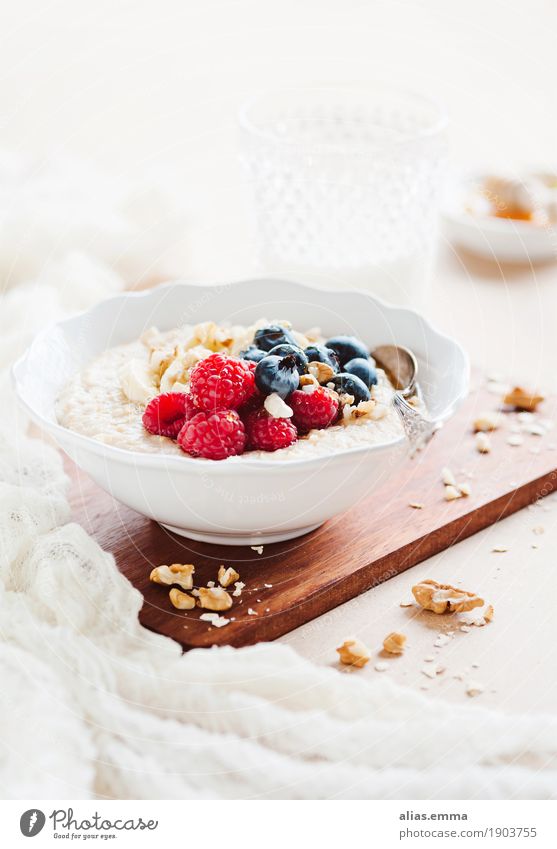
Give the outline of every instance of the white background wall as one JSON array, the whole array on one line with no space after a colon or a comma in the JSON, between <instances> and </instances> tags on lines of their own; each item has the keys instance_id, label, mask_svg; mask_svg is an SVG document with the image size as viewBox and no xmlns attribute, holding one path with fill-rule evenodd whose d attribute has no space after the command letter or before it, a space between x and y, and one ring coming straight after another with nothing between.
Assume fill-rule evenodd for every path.
<instances>
[{"instance_id":1,"label":"white background wall","mask_svg":"<svg viewBox=\"0 0 557 849\"><path fill-rule=\"evenodd\" d=\"M241 172L237 162L234 117L238 104L255 89L275 84L337 79L384 79L431 91L447 103L452 122L452 144L455 160L463 164L555 164L557 135L555 34L557 30L556 0L531 0L527 3L505 0L409 0L402 2L366 0L249 0L35 0L4 1L0 39L0 147L37 151L66 150L93 158L124 173L169 167L176 185L192 211L196 264L210 274L234 263L242 265L245 244L239 216Z\"/></svg>"}]
</instances>

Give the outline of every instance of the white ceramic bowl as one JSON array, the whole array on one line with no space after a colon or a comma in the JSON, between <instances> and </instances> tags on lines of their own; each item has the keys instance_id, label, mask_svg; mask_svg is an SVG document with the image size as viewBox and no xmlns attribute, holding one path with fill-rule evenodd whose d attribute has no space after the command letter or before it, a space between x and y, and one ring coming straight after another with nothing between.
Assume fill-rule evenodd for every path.
<instances>
[{"instance_id":1,"label":"white ceramic bowl","mask_svg":"<svg viewBox=\"0 0 557 849\"><path fill-rule=\"evenodd\" d=\"M307 532L354 505L392 475L409 454L405 437L389 443L347 450L332 456L277 462L245 456L228 461L209 461L182 456L141 453L110 446L62 427L55 417L55 399L70 377L106 348L136 339L145 330L154 325L162 329L209 319L249 324L262 317L290 319L297 328L321 327L325 335L352 333L371 346L392 342L410 347L419 358L421 385L432 417L441 422L452 414L468 390L468 360L459 344L435 330L416 312L383 303L364 293L323 291L289 281L257 279L213 287L171 283L146 292L124 294L102 302L87 312L58 323L42 332L12 370L17 394L33 419L58 442L65 452L102 487L125 504L178 533L194 539L225 544L261 544L289 539Z\"/></svg>"}]
</instances>

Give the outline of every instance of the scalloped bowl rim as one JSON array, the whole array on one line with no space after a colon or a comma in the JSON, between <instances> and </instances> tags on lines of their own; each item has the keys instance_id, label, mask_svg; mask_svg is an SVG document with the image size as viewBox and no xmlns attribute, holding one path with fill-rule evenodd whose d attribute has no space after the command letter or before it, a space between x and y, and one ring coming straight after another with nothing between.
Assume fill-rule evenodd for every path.
<instances>
[{"instance_id":1,"label":"scalloped bowl rim","mask_svg":"<svg viewBox=\"0 0 557 849\"><path fill-rule=\"evenodd\" d=\"M145 290L123 292L100 301L91 307L67 318L52 322L40 331L23 354L16 360L11 369L12 382L18 399L34 421L50 434L61 435L62 443L68 439L97 455L118 460L135 466L185 469L192 465L198 468L200 461L206 464L206 468L223 473L246 467L277 470L303 465L310 466L368 452L379 452L388 450L406 441L405 435L389 441L341 449L333 454L325 454L314 457L286 459L281 462L243 456L241 460L229 458L232 462L204 460L199 458L160 453L150 453L114 446L65 427L58 422L49 419L35 409L22 394L19 373L24 368L34 348L51 334L54 329L78 323L86 316L93 316L109 303L120 304L129 299L145 299L154 298L165 290L173 288L189 288L205 291L213 285L222 285L221 283L207 284L198 284L177 280L172 280ZM459 352L462 360L461 385L459 391L435 421L440 424L452 416L468 394L470 367L468 355L458 342L437 328L419 312L411 308L392 304L377 296L354 289L326 289L292 280L268 277L265 282L278 284L283 283L313 292L322 296L327 293L348 296L354 295L363 296L375 302L388 313L412 315L426 327L430 334L450 345ZM261 278L247 278L227 283L231 287L260 282Z\"/></svg>"}]
</instances>

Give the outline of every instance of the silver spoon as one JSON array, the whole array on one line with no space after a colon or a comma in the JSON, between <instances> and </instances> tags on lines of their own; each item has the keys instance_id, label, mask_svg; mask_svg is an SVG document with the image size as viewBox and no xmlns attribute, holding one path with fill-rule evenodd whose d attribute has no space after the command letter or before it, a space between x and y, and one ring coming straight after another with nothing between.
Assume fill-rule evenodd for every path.
<instances>
[{"instance_id":1,"label":"silver spoon","mask_svg":"<svg viewBox=\"0 0 557 849\"><path fill-rule=\"evenodd\" d=\"M412 455L423 448L429 441L438 428L437 424L425 416L420 410L409 403L405 400L414 396L421 400L421 392L417 381L418 373L418 363L412 351L402 346L390 345L384 345L376 348L371 354L380 368L384 370L395 390L393 397L393 404L401 420L406 435L410 443Z\"/></svg>"}]
</instances>

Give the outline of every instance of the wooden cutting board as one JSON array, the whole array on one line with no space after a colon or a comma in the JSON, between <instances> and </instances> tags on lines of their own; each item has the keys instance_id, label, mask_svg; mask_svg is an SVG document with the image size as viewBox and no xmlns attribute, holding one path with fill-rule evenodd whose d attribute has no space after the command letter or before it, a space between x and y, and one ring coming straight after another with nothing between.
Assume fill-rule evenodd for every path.
<instances>
[{"instance_id":1,"label":"wooden cutting board","mask_svg":"<svg viewBox=\"0 0 557 849\"><path fill-rule=\"evenodd\" d=\"M438 432L426 450L404 467L387 485L351 510L305 536L292 541L265 546L262 555L248 547L228 547L195 542L175 535L112 499L68 461L72 484L71 500L74 519L85 527L104 549L112 552L121 571L145 597L139 620L148 628L177 640L186 648L227 644L238 646L274 639L373 587L557 489L557 428L541 436L524 433L523 444L512 448L506 441L520 423L516 413L505 414L505 427L491 435L492 453L482 455L477 452L470 424L480 411L497 409L498 397L482 388L474 390L456 416ZM149 581L151 567L165 563L195 563L197 585L215 579L220 564L234 565L246 587L226 616L235 620L219 629L200 619L201 610L182 612L175 610L168 600L168 590ZM470 483L471 496L446 503L439 473L447 465L460 482ZM557 422L557 398L547 399L537 412L545 419ZM409 506L413 503L424 505L419 509Z\"/></svg>"}]
</instances>

